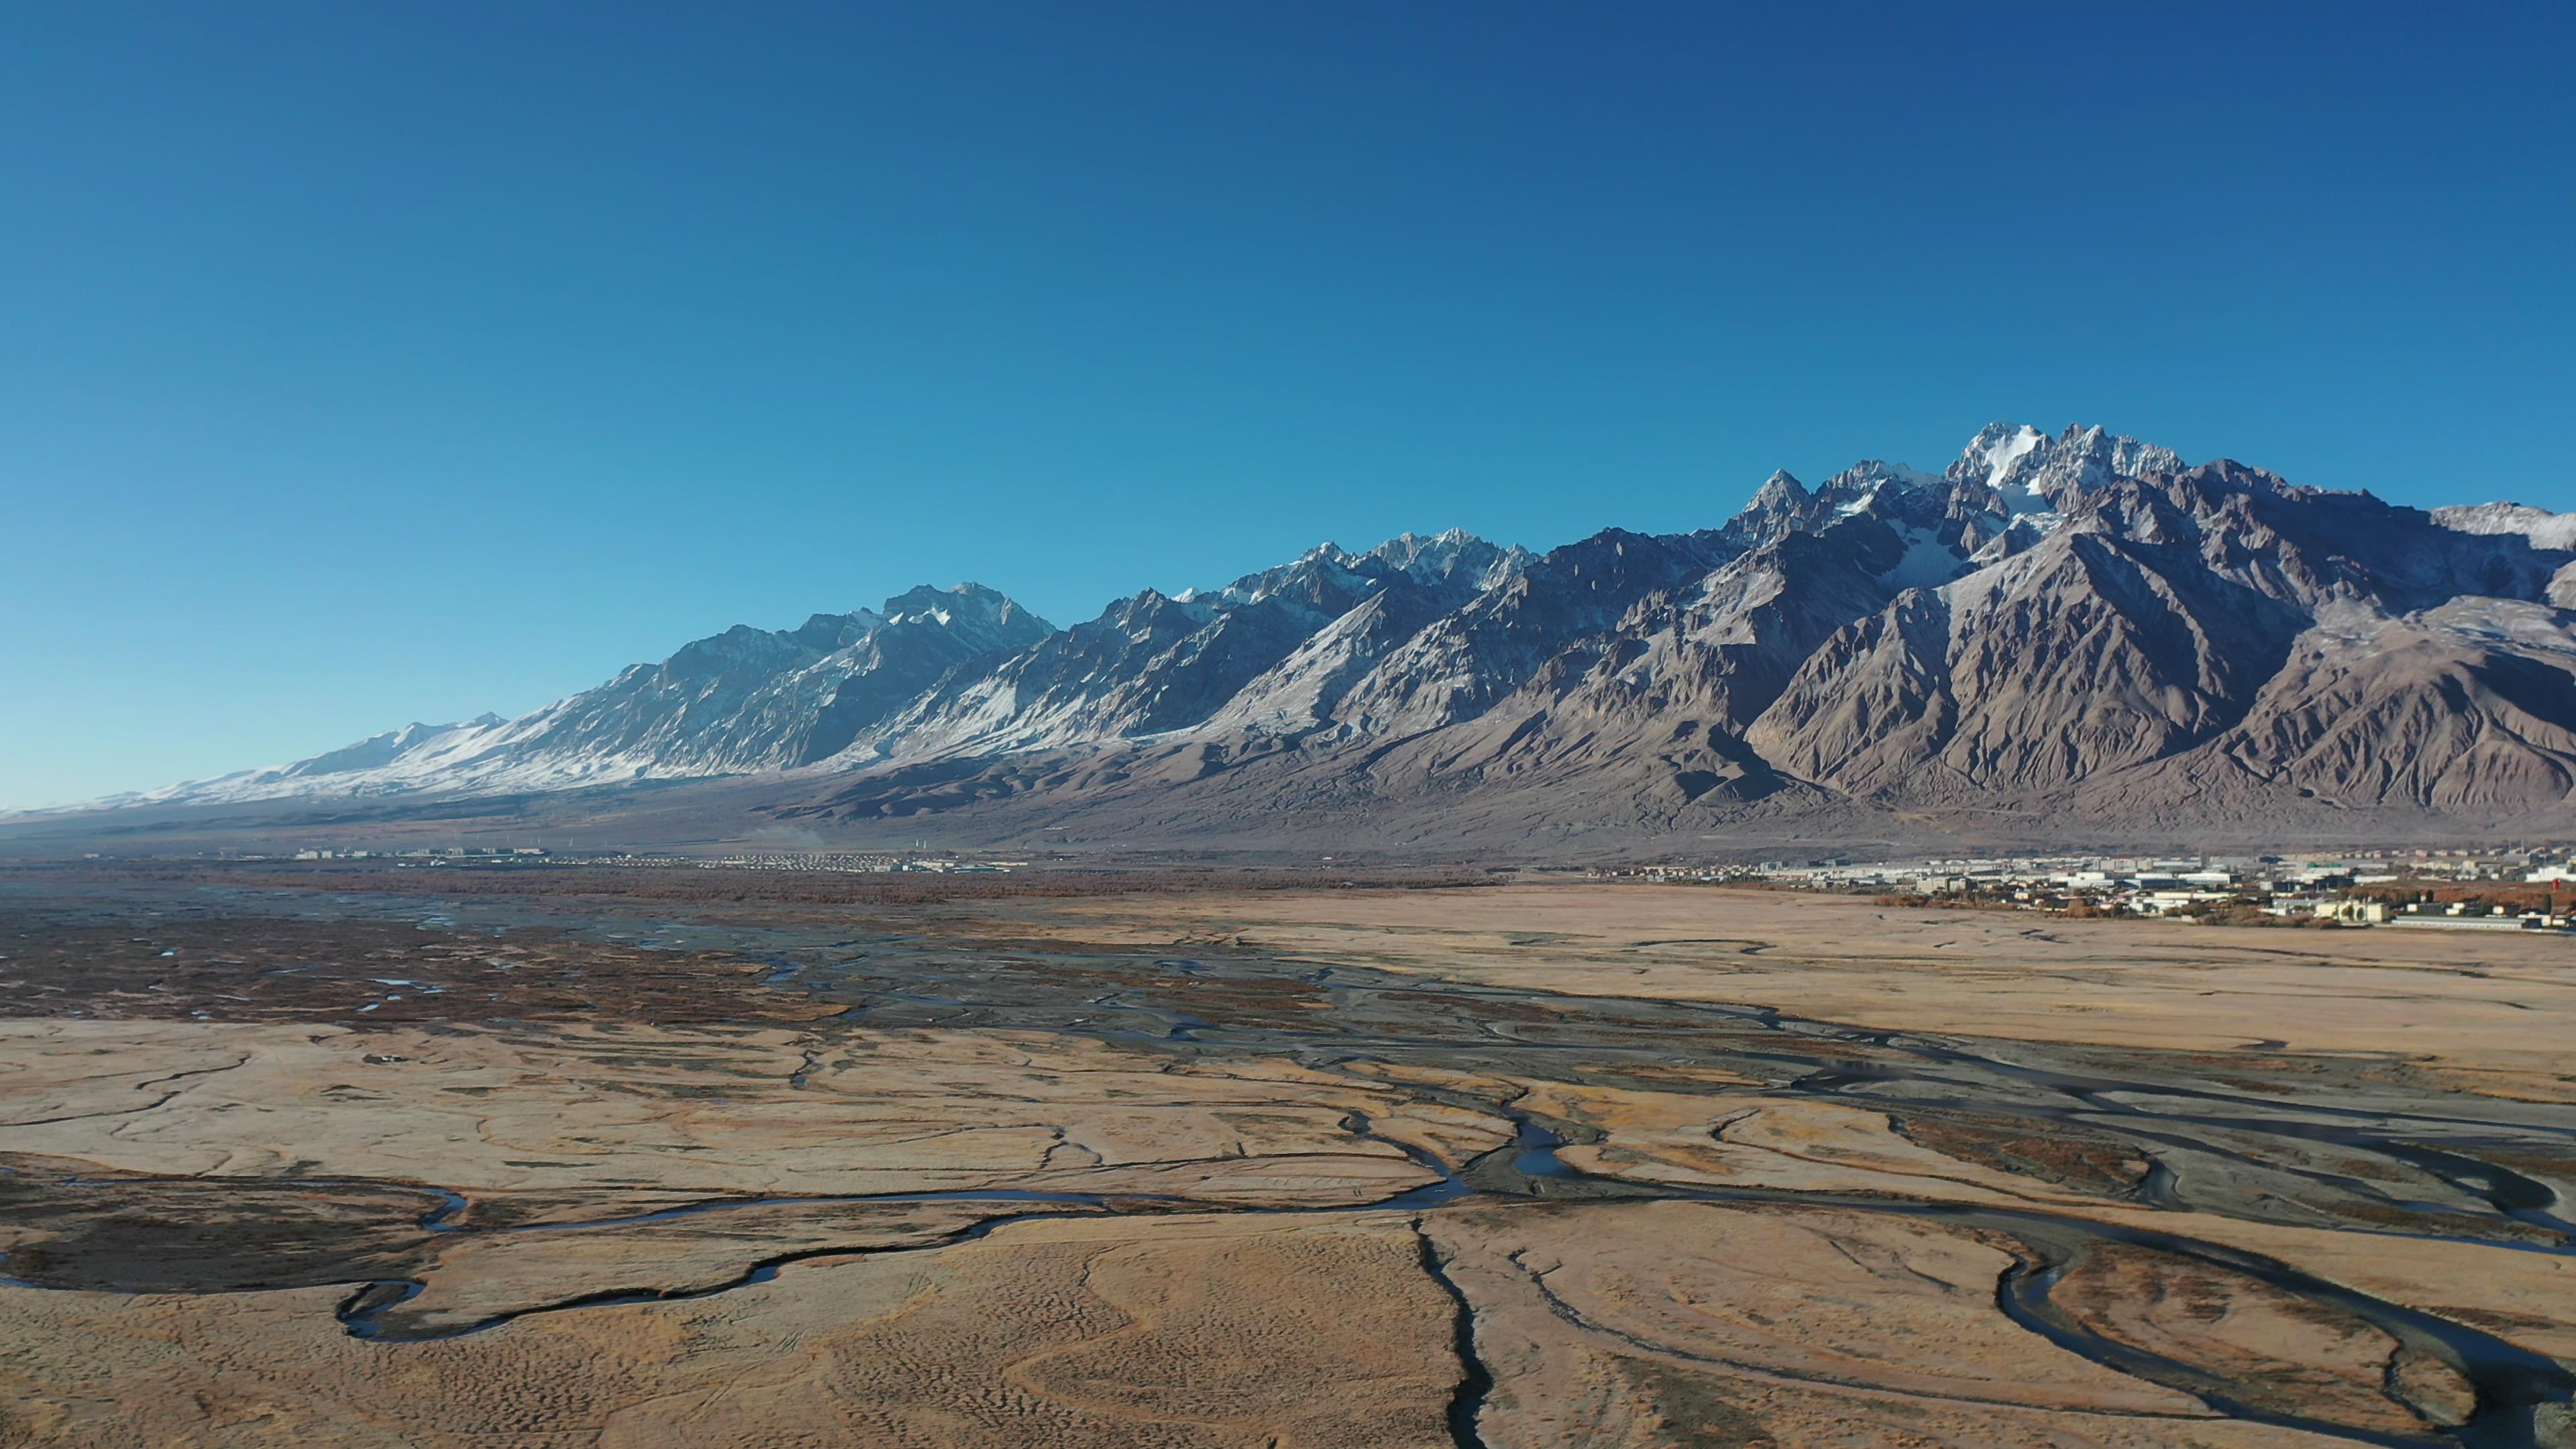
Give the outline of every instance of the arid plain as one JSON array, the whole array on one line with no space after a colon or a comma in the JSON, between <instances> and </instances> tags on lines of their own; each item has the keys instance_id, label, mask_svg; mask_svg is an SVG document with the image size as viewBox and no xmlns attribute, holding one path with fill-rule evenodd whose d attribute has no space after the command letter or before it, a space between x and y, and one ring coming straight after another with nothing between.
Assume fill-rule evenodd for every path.
<instances>
[{"instance_id":1,"label":"arid plain","mask_svg":"<svg viewBox=\"0 0 2576 1449\"><path fill-rule=\"evenodd\" d=\"M18 869L0 888L0 1444L1254 1446L1419 1445L2576 1445L2576 948L2560 937L2148 925L1696 887L1032 875L934 888L705 873L152 873Z\"/></svg>"}]
</instances>

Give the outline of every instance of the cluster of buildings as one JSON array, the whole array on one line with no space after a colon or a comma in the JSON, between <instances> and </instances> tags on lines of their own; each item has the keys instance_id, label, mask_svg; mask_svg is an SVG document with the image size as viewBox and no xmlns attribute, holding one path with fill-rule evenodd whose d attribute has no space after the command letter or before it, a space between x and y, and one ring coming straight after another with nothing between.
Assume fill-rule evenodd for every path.
<instances>
[{"instance_id":1,"label":"cluster of buildings","mask_svg":"<svg viewBox=\"0 0 2576 1449\"><path fill-rule=\"evenodd\" d=\"M1874 893L2087 915L2273 917L2278 919L2458 930L2569 929L2576 926L2576 908L2560 908L2558 893L2576 894L2576 860L2555 849L2507 851L2385 850L2312 857L2172 858L2091 856L1933 859L1887 863L1829 859L1720 866L1645 866L1605 874L1664 881L1751 881L1808 889Z\"/></svg>"},{"instance_id":2,"label":"cluster of buildings","mask_svg":"<svg viewBox=\"0 0 2576 1449\"><path fill-rule=\"evenodd\" d=\"M517 860L549 857L547 850L531 847L441 847L400 851L316 848L295 851L291 858L299 861L389 859L411 863L445 864L452 860L489 861L495 859ZM239 857L253 860L260 857Z\"/></svg>"},{"instance_id":3,"label":"cluster of buildings","mask_svg":"<svg viewBox=\"0 0 2576 1449\"><path fill-rule=\"evenodd\" d=\"M1001 873L1027 865L1025 861L971 861L948 857L920 857L874 853L757 853L718 857L690 858L635 858L638 864L688 865L701 868L856 873L918 872L945 873Z\"/></svg>"}]
</instances>

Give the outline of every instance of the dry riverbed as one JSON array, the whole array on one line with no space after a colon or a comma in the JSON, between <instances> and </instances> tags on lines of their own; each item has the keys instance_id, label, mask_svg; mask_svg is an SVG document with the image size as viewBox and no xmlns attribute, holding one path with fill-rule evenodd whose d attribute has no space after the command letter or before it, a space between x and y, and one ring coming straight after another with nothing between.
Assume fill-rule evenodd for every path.
<instances>
[{"instance_id":1,"label":"dry riverbed","mask_svg":"<svg viewBox=\"0 0 2576 1449\"><path fill-rule=\"evenodd\" d=\"M890 904L434 896L48 880L0 885L0 1445L2059 1445L2576 1445L2576 952L2558 941L2094 924L1743 891L1596 885L1395 890L1073 892Z\"/></svg>"}]
</instances>

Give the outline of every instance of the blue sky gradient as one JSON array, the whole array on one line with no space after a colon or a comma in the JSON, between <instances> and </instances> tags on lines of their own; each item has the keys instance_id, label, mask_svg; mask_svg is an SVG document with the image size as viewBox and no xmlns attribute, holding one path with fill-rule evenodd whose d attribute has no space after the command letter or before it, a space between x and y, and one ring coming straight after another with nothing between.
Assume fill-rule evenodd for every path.
<instances>
[{"instance_id":1,"label":"blue sky gradient","mask_svg":"<svg viewBox=\"0 0 2576 1449\"><path fill-rule=\"evenodd\" d=\"M2576 7L1415 5L90 5L12 7L0 86L0 805L34 805L289 759L406 722L527 709L736 621L774 626L971 576L1067 623L1134 588L1216 584L1330 538L1352 546L1453 525L1542 548L1614 524L1660 532L1720 523L1774 466L1812 480L1864 456L1939 466L1985 421L2085 422L2416 505L2503 498L2576 509L2566 432L2576 415L2576 133L2564 68L2576 48Z\"/></svg>"}]
</instances>

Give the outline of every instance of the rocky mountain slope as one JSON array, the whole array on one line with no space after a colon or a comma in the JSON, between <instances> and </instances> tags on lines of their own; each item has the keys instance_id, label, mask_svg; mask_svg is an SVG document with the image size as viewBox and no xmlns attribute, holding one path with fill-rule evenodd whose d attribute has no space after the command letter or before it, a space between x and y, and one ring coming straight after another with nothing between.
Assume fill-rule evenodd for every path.
<instances>
[{"instance_id":1,"label":"rocky mountain slope","mask_svg":"<svg viewBox=\"0 0 2576 1449\"><path fill-rule=\"evenodd\" d=\"M1723 830L1731 820L1976 808L2100 822L2259 818L2267 810L2542 819L2570 810L2576 752L2576 518L2504 503L2423 511L2300 484L2228 460L2190 466L2169 450L2088 427L2049 434L1997 423L1939 474L1867 461L1812 487L1777 473L1722 527L1662 537L1611 530L1538 554L1451 533L1349 553L1330 545L1212 592L1140 593L1059 631L988 588L925 589L783 632L736 628L523 718L407 728L295 764L132 797L161 802L492 794L723 776L765 781L757 812L819 830L940 817L1011 834L1091 820L1170 840L1252 837L1287 824L1400 840Z\"/></svg>"}]
</instances>

